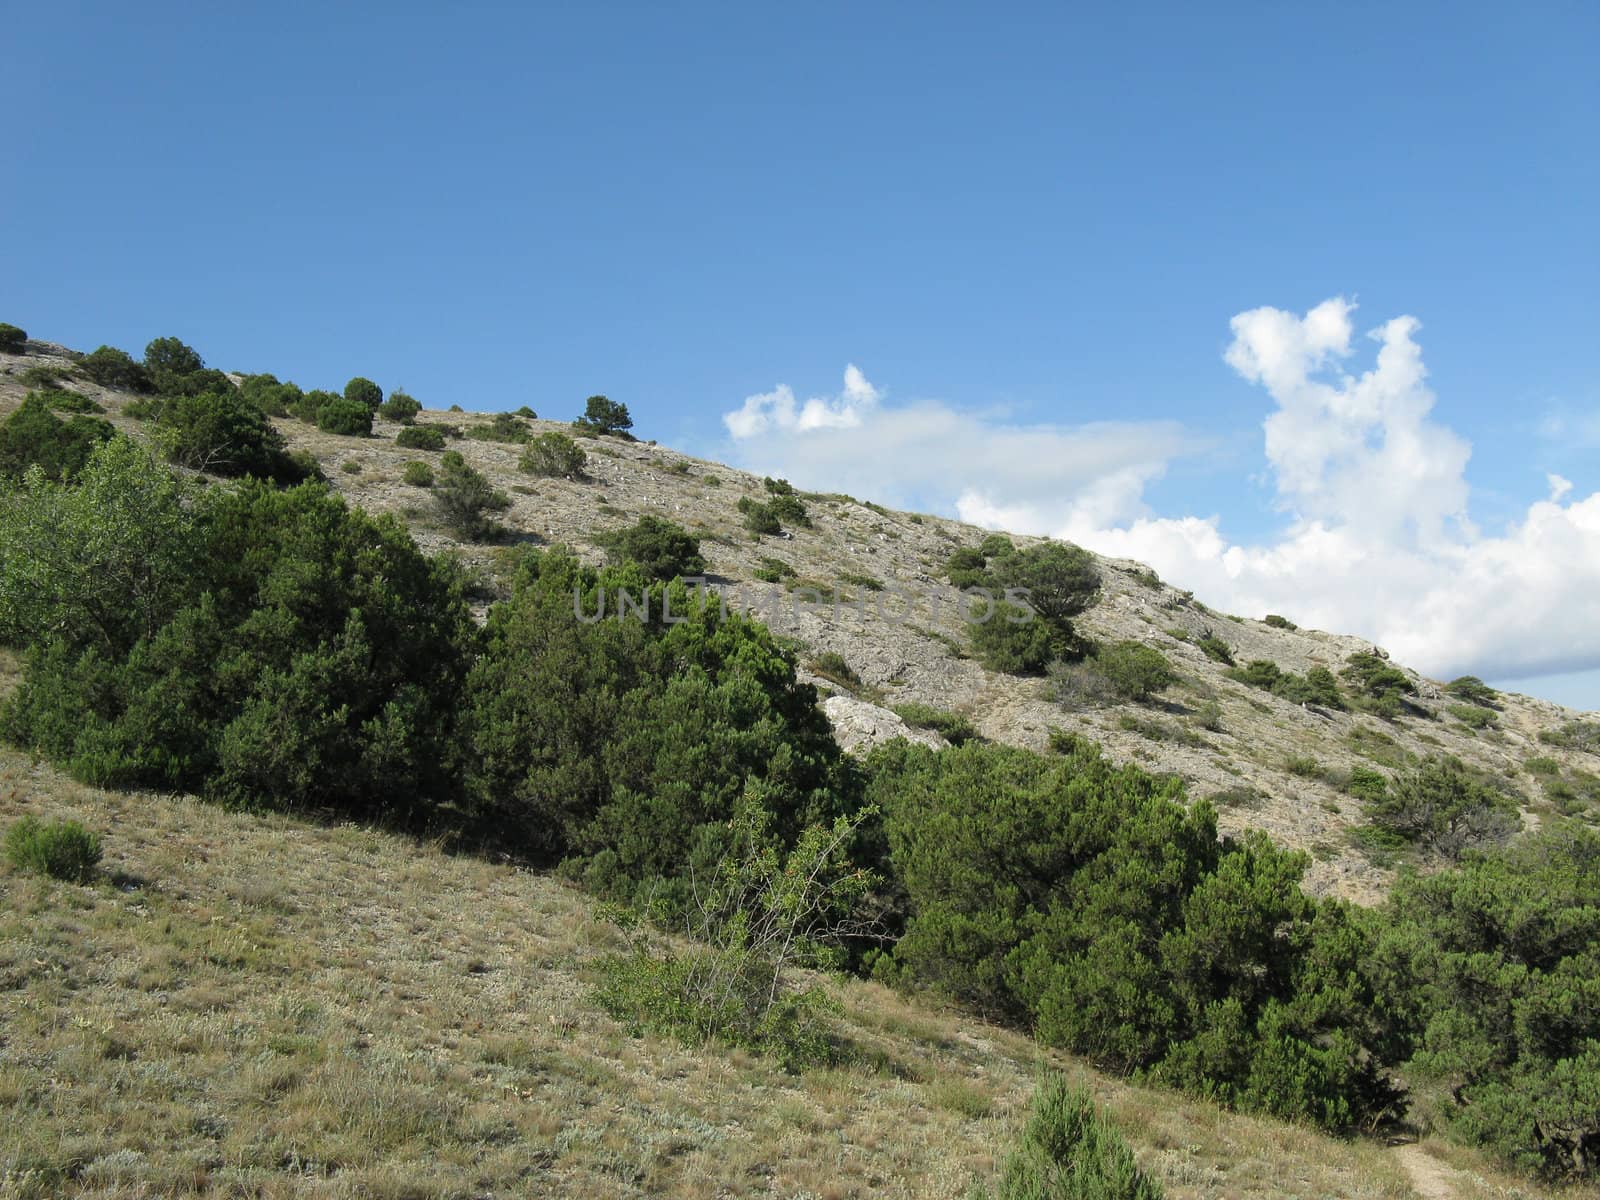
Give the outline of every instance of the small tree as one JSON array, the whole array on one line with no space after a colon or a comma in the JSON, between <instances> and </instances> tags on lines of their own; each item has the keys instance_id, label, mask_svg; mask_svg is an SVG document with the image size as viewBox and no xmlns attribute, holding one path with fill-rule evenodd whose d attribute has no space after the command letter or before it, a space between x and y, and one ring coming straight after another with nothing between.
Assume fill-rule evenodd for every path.
<instances>
[{"instance_id":1,"label":"small tree","mask_svg":"<svg viewBox=\"0 0 1600 1200\"><path fill-rule=\"evenodd\" d=\"M83 374L96 383L107 388L140 392L149 391L150 381L144 368L125 351L106 345L102 345L84 357L78 365Z\"/></svg>"},{"instance_id":2,"label":"small tree","mask_svg":"<svg viewBox=\"0 0 1600 1200\"><path fill-rule=\"evenodd\" d=\"M0 322L0 352L12 354L20 354L24 352L28 335L23 329L8 323Z\"/></svg>"},{"instance_id":3,"label":"small tree","mask_svg":"<svg viewBox=\"0 0 1600 1200\"><path fill-rule=\"evenodd\" d=\"M699 576L704 574L706 566L699 547L699 540L674 522L648 515L640 518L635 525L616 532L605 540L613 562L631 562L637 564L649 579L664 581L683 576Z\"/></svg>"},{"instance_id":4,"label":"small tree","mask_svg":"<svg viewBox=\"0 0 1600 1200\"><path fill-rule=\"evenodd\" d=\"M1140 1170L1121 1134L1096 1108L1087 1093L1068 1084L1063 1076L1051 1073L1039 1085L1019 1147L1008 1158L999 1191L999 1200L1162 1200L1163 1190Z\"/></svg>"},{"instance_id":5,"label":"small tree","mask_svg":"<svg viewBox=\"0 0 1600 1200\"><path fill-rule=\"evenodd\" d=\"M1499 699L1499 693L1476 676L1464 675L1453 680L1444 688L1447 693L1470 704L1488 707L1495 707Z\"/></svg>"},{"instance_id":6,"label":"small tree","mask_svg":"<svg viewBox=\"0 0 1600 1200\"><path fill-rule=\"evenodd\" d=\"M587 399L585 413L574 422L598 433L609 434L619 434L631 429L633 424L626 405L613 401L602 395L594 395Z\"/></svg>"},{"instance_id":7,"label":"small tree","mask_svg":"<svg viewBox=\"0 0 1600 1200\"><path fill-rule=\"evenodd\" d=\"M459 452L447 451L441 457L441 472L436 478L433 494L446 525L459 536L474 541L488 540L498 534L500 528L484 514L510 508L510 498L493 488L484 476L467 464Z\"/></svg>"},{"instance_id":8,"label":"small tree","mask_svg":"<svg viewBox=\"0 0 1600 1200\"><path fill-rule=\"evenodd\" d=\"M410 424L422 408L420 402L403 391L397 390L378 406L378 412L384 419L406 425Z\"/></svg>"},{"instance_id":9,"label":"small tree","mask_svg":"<svg viewBox=\"0 0 1600 1200\"><path fill-rule=\"evenodd\" d=\"M152 340L146 347L143 366L154 377L180 377L192 375L204 369L204 362L198 352L177 338L165 337Z\"/></svg>"},{"instance_id":10,"label":"small tree","mask_svg":"<svg viewBox=\"0 0 1600 1200\"><path fill-rule=\"evenodd\" d=\"M586 469L587 456L573 439L559 432L552 431L537 436L528 443L519 463L521 471L541 477L581 477Z\"/></svg>"},{"instance_id":11,"label":"small tree","mask_svg":"<svg viewBox=\"0 0 1600 1200\"><path fill-rule=\"evenodd\" d=\"M319 409L316 415L316 425L322 431L339 435L364 437L371 435L374 410L359 401L348 398L339 398L330 401Z\"/></svg>"},{"instance_id":12,"label":"small tree","mask_svg":"<svg viewBox=\"0 0 1600 1200\"><path fill-rule=\"evenodd\" d=\"M1133 641L1123 641L1099 650L1095 657L1095 665L1123 698L1139 702L1145 701L1177 681L1177 676L1168 660L1155 648Z\"/></svg>"},{"instance_id":13,"label":"small tree","mask_svg":"<svg viewBox=\"0 0 1600 1200\"><path fill-rule=\"evenodd\" d=\"M363 377L354 377L347 382L343 394L346 400L361 404L371 411L376 411L383 402L384 397L381 388L374 382Z\"/></svg>"},{"instance_id":14,"label":"small tree","mask_svg":"<svg viewBox=\"0 0 1600 1200\"><path fill-rule=\"evenodd\" d=\"M1455 757L1433 757L1411 772L1392 778L1385 789L1368 804L1370 822L1381 830L1449 858L1458 858L1468 849L1505 842L1522 824L1514 803L1492 789Z\"/></svg>"}]
</instances>

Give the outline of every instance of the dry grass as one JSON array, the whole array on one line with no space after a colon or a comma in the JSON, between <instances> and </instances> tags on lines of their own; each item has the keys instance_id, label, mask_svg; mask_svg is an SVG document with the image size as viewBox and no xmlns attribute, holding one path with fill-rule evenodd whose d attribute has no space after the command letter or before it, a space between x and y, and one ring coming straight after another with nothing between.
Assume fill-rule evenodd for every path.
<instances>
[{"instance_id":1,"label":"dry grass","mask_svg":"<svg viewBox=\"0 0 1600 1200\"><path fill-rule=\"evenodd\" d=\"M182 797L104 793L77 786L11 752L0 752L0 822L28 812L77 817L105 834L103 878L87 887L0 872L0 1110L0 1195L466 1196L470 1195L958 1197L991 1173L1020 1122L1042 1055L1027 1039L856 981L838 985L857 1064L793 1077L746 1053L695 1052L661 1040L630 1038L589 1004L586 963L617 945L583 895L552 879L441 852L378 832L225 812ZM1088 1080L1173 1197L1409 1197L1395 1158L1377 1144L1343 1142L1099 1077L1062 1059L1066 1069Z\"/></svg>"}]
</instances>

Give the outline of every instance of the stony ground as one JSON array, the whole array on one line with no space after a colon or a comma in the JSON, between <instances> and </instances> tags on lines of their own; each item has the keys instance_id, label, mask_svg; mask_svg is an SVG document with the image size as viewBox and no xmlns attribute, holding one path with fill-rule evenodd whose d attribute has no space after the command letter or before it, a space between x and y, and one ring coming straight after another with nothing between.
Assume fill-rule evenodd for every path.
<instances>
[{"instance_id":1,"label":"stony ground","mask_svg":"<svg viewBox=\"0 0 1600 1200\"><path fill-rule=\"evenodd\" d=\"M1320 664L1337 672L1350 652L1373 648L1359 638L1312 630L1286 630L1243 616L1219 613L1130 560L1101 560L1101 597L1078 624L1106 642L1132 638L1156 646L1175 663L1183 679L1157 703L1070 711L1052 699L1046 681L991 673L966 656L961 594L943 578L943 565L955 548L976 545L988 531L940 517L892 511L859 497L807 495L812 528L760 539L746 531L737 501L766 498L760 478L646 442L607 437L582 441L590 465L581 479L534 479L517 469L522 447L463 438L449 443L513 500L501 521L515 539L568 543L591 561L603 558L598 539L648 513L671 519L698 534L714 585L800 645L803 665L825 652L840 654L861 683L845 687L833 673L812 676L825 690L855 694L829 709L847 745L870 743L904 729L887 707L914 701L966 715L989 739L1040 748L1054 729L1080 731L1102 743L1112 757L1183 777L1193 796L1216 796L1225 832L1254 827L1312 855L1309 890L1369 901L1383 894L1391 864L1362 850L1349 838L1361 808L1343 787L1353 766L1398 766L1430 754L1451 753L1498 776L1523 796L1530 825L1551 809L1526 760L1539 756L1594 770L1594 758L1540 744L1538 734L1578 715L1546 701L1507 695L1496 728L1475 731L1447 714L1440 683L1414 675L1423 712L1397 721L1299 706L1232 680L1193 643L1209 631L1226 641L1239 664L1261 657L1298 673ZM313 452L332 484L355 504L404 518L424 546L461 553L492 589L502 547L458 544L438 525L429 491L402 483L404 465L438 455L396 448L397 426L379 421L371 438L331 436L294 419L276 422L293 449ZM27 356L0 356L0 417L28 390L16 375L42 363L71 364L67 351L34 342ZM69 385L101 401L113 421L139 435L143 426L119 413L127 397L76 380ZM800 587L758 582L753 575L765 559L778 559L794 569ZM486 414L424 411L418 424L486 424ZM571 431L565 422L536 420L533 431ZM1214 703L1220 719L1202 719L1201 710Z\"/></svg>"}]
</instances>

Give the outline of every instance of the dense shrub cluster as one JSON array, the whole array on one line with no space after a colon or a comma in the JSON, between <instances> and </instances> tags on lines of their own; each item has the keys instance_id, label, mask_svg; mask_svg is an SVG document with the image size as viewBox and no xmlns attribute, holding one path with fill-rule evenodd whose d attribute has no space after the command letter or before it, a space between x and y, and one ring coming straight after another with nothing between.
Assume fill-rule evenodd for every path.
<instances>
[{"instance_id":1,"label":"dense shrub cluster","mask_svg":"<svg viewBox=\"0 0 1600 1200\"><path fill-rule=\"evenodd\" d=\"M1340 675L1349 685L1356 707L1388 719L1396 718L1402 712L1404 696L1415 695L1415 686L1403 672L1392 666L1384 656L1373 652L1357 652L1348 657Z\"/></svg>"},{"instance_id":2,"label":"dense shrub cluster","mask_svg":"<svg viewBox=\"0 0 1600 1200\"><path fill-rule=\"evenodd\" d=\"M1226 672L1228 677L1269 692L1293 703L1312 704L1342 711L1347 705L1337 680L1326 667L1312 667L1304 676L1283 670L1269 660L1252 660L1243 667L1234 667Z\"/></svg>"},{"instance_id":3,"label":"dense shrub cluster","mask_svg":"<svg viewBox=\"0 0 1600 1200\"><path fill-rule=\"evenodd\" d=\"M0 352L12 354L20 354L24 352L27 340L27 334L23 329L8 323L0 322Z\"/></svg>"},{"instance_id":4,"label":"dense shrub cluster","mask_svg":"<svg viewBox=\"0 0 1600 1200\"><path fill-rule=\"evenodd\" d=\"M1001 535L992 535L977 549L958 550L947 563L946 572L953 586L975 590L969 610L968 633L977 657L992 670L1020 674L1042 672L1051 661L1082 659L1091 645L1077 634L1070 620L1090 606L1100 586L1092 555L1079 547L1051 541L1020 551Z\"/></svg>"},{"instance_id":5,"label":"dense shrub cluster","mask_svg":"<svg viewBox=\"0 0 1600 1200\"><path fill-rule=\"evenodd\" d=\"M1471 849L1505 842L1521 825L1515 801L1492 786L1454 757L1434 757L1414 769L1390 778L1370 799L1366 808L1373 827L1397 840L1455 860Z\"/></svg>"},{"instance_id":6,"label":"dense shrub cluster","mask_svg":"<svg viewBox=\"0 0 1600 1200\"><path fill-rule=\"evenodd\" d=\"M353 403L362 405L371 413L375 413L383 403L384 397L382 390L376 383L364 377L353 377L347 383L342 394L344 399Z\"/></svg>"},{"instance_id":7,"label":"dense shrub cluster","mask_svg":"<svg viewBox=\"0 0 1600 1200\"><path fill-rule=\"evenodd\" d=\"M271 373L261 373L245 377L239 385L240 394L269 417L288 417L302 402L305 393L295 384L281 382Z\"/></svg>"},{"instance_id":8,"label":"dense shrub cluster","mask_svg":"<svg viewBox=\"0 0 1600 1200\"><path fill-rule=\"evenodd\" d=\"M155 440L172 463L196 470L226 476L246 475L290 481L300 477L300 470L286 455L286 443L260 409L231 387L227 390L166 396L155 424Z\"/></svg>"},{"instance_id":9,"label":"dense shrub cluster","mask_svg":"<svg viewBox=\"0 0 1600 1200\"><path fill-rule=\"evenodd\" d=\"M469 427L466 431L466 437L470 439L508 444L523 444L528 442L532 436L532 428L528 421L512 413L501 413L493 416L488 423Z\"/></svg>"},{"instance_id":10,"label":"dense shrub cluster","mask_svg":"<svg viewBox=\"0 0 1600 1200\"><path fill-rule=\"evenodd\" d=\"M362 817L397 816L447 800L457 748L451 732L472 629L454 572L424 557L393 519L373 520L314 484L279 492L255 482L194 492L124 438L97 449L75 488L32 477L0 507L0 557L29 566L0 578L0 640L31 650L25 682L3 712L4 731L13 741L45 754L88 783L187 788L233 804L324 805Z\"/></svg>"},{"instance_id":11,"label":"dense shrub cluster","mask_svg":"<svg viewBox=\"0 0 1600 1200\"><path fill-rule=\"evenodd\" d=\"M402 429L396 436L396 446L400 448L434 451L443 451L446 443L445 435L439 427L432 425L413 425Z\"/></svg>"},{"instance_id":12,"label":"dense shrub cluster","mask_svg":"<svg viewBox=\"0 0 1600 1200\"><path fill-rule=\"evenodd\" d=\"M603 540L614 563L634 564L646 579L664 582L675 578L703 576L706 569L704 560L700 553L699 539L669 520L645 514L633 525L606 536Z\"/></svg>"},{"instance_id":13,"label":"dense shrub cluster","mask_svg":"<svg viewBox=\"0 0 1600 1200\"><path fill-rule=\"evenodd\" d=\"M57 416L49 394L34 392L25 397L23 404L0 424L0 480L20 478L30 467L37 466L48 478L57 480L81 472L95 447L114 436L114 429L107 421L84 415L73 415L64 420Z\"/></svg>"},{"instance_id":14,"label":"dense shrub cluster","mask_svg":"<svg viewBox=\"0 0 1600 1200\"><path fill-rule=\"evenodd\" d=\"M316 414L315 422L319 430L338 435L364 437L371 435L373 420L373 409L359 400L346 397L332 399L320 407Z\"/></svg>"},{"instance_id":15,"label":"dense shrub cluster","mask_svg":"<svg viewBox=\"0 0 1600 1200\"><path fill-rule=\"evenodd\" d=\"M582 478L587 466L587 456L572 438L559 432L550 431L533 438L528 442L519 462L519 469L537 477L559 477Z\"/></svg>"},{"instance_id":16,"label":"dense shrub cluster","mask_svg":"<svg viewBox=\"0 0 1600 1200\"><path fill-rule=\"evenodd\" d=\"M114 389L141 392L150 390L150 382L142 365L124 351L110 346L102 345L79 361L78 366L84 375L101 386Z\"/></svg>"},{"instance_id":17,"label":"dense shrub cluster","mask_svg":"<svg viewBox=\"0 0 1600 1200\"><path fill-rule=\"evenodd\" d=\"M1009 748L970 745L940 752L895 742L869 757L867 799L882 810L886 874L904 890L904 929L893 958L909 977L988 1011L1026 1021L1043 1041L1082 1053L1113 1070L1141 1072L1248 1107L1336 1127L1372 1120L1393 1108L1398 1096L1371 1050L1387 1050L1371 1017L1373 996L1358 972L1369 939L1356 914L1339 904L1311 902L1298 887L1306 858L1277 850L1259 833L1237 842L1217 838L1214 812L1203 802L1184 808L1179 784L1111 765L1082 742L1051 758Z\"/></svg>"}]
</instances>

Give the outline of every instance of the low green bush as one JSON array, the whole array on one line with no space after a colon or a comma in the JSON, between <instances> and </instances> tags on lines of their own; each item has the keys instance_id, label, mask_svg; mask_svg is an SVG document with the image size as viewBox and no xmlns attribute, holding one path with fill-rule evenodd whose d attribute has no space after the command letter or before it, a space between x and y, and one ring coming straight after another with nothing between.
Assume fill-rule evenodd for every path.
<instances>
[{"instance_id":1,"label":"low green bush","mask_svg":"<svg viewBox=\"0 0 1600 1200\"><path fill-rule=\"evenodd\" d=\"M1019 1145L1006 1159L996 1200L1162 1200L1164 1193L1158 1184L1139 1169L1132 1152L1117 1129L1096 1107L1087 1092L1069 1084L1063 1075L1050 1073L1038 1085Z\"/></svg>"},{"instance_id":2,"label":"low green bush","mask_svg":"<svg viewBox=\"0 0 1600 1200\"><path fill-rule=\"evenodd\" d=\"M797 578L797 573L794 567L785 561L771 557L763 556L752 573L757 580L770 583L779 583L786 579Z\"/></svg>"},{"instance_id":3,"label":"low green bush","mask_svg":"<svg viewBox=\"0 0 1600 1200\"><path fill-rule=\"evenodd\" d=\"M23 329L8 323L0 322L0 352L12 354L22 354L25 350L28 335Z\"/></svg>"},{"instance_id":4,"label":"low green bush","mask_svg":"<svg viewBox=\"0 0 1600 1200\"><path fill-rule=\"evenodd\" d=\"M841 654L835 651L823 651L814 656L808 664L817 675L852 690L859 688L862 682L858 674Z\"/></svg>"},{"instance_id":5,"label":"low green bush","mask_svg":"<svg viewBox=\"0 0 1600 1200\"><path fill-rule=\"evenodd\" d=\"M665 582L678 577L696 577L705 575L706 565L700 551L699 539L680 526L666 519L647 515L639 518L635 524L600 538L614 563L636 564L646 579Z\"/></svg>"},{"instance_id":6,"label":"low green bush","mask_svg":"<svg viewBox=\"0 0 1600 1200\"><path fill-rule=\"evenodd\" d=\"M249 475L269 479L292 480L297 473L287 456L285 441L258 407L232 389L227 392L203 392L193 395L182 394L165 397L156 420L155 440L171 462L191 469L224 476Z\"/></svg>"},{"instance_id":7,"label":"low green bush","mask_svg":"<svg viewBox=\"0 0 1600 1200\"><path fill-rule=\"evenodd\" d=\"M507 444L525 444L532 438L532 427L527 421L511 413L500 413L494 415L488 423L474 425L467 428L464 435L469 439Z\"/></svg>"},{"instance_id":8,"label":"low green bush","mask_svg":"<svg viewBox=\"0 0 1600 1200\"><path fill-rule=\"evenodd\" d=\"M1416 768L1390 778L1382 794L1368 803L1367 810L1371 825L1404 841L1447 858L1456 859L1469 850L1505 843L1522 824L1516 805L1458 759L1449 756L1428 758Z\"/></svg>"},{"instance_id":9,"label":"low green bush","mask_svg":"<svg viewBox=\"0 0 1600 1200\"><path fill-rule=\"evenodd\" d=\"M550 431L532 438L528 443L519 461L519 469L534 476L554 478L565 477L579 478L584 475L587 465L587 456L571 437L555 431Z\"/></svg>"},{"instance_id":10,"label":"low green bush","mask_svg":"<svg viewBox=\"0 0 1600 1200\"><path fill-rule=\"evenodd\" d=\"M46 825L31 815L20 817L7 831L5 846L7 860L17 869L42 874L66 882L85 883L89 881L102 856L99 837L74 820L59 820Z\"/></svg>"},{"instance_id":11,"label":"low green bush","mask_svg":"<svg viewBox=\"0 0 1600 1200\"><path fill-rule=\"evenodd\" d=\"M402 481L409 486L424 488L432 487L435 479L433 468L428 464L420 461L412 461L406 463L402 471Z\"/></svg>"},{"instance_id":12,"label":"low green bush","mask_svg":"<svg viewBox=\"0 0 1600 1200\"><path fill-rule=\"evenodd\" d=\"M422 408L421 403L405 392L396 390L378 406L377 412L386 420L405 425L410 425Z\"/></svg>"},{"instance_id":13,"label":"low green bush","mask_svg":"<svg viewBox=\"0 0 1600 1200\"><path fill-rule=\"evenodd\" d=\"M1493 707L1499 699L1499 693L1476 676L1464 675L1453 680L1445 686L1445 691L1450 695L1471 705L1486 707Z\"/></svg>"},{"instance_id":14,"label":"low green bush","mask_svg":"<svg viewBox=\"0 0 1600 1200\"><path fill-rule=\"evenodd\" d=\"M1123 641L1097 650L1094 656L1095 666L1122 698L1137 702L1144 702L1174 684L1178 677L1171 664L1158 649L1133 641Z\"/></svg>"},{"instance_id":15,"label":"low green bush","mask_svg":"<svg viewBox=\"0 0 1600 1200\"><path fill-rule=\"evenodd\" d=\"M400 430L396 437L395 443L398 448L432 451L443 451L446 444L445 434L439 427L431 425L413 425Z\"/></svg>"},{"instance_id":16,"label":"low green bush","mask_svg":"<svg viewBox=\"0 0 1600 1200\"><path fill-rule=\"evenodd\" d=\"M1206 630L1195 642L1196 646L1210 659L1230 667L1234 665L1234 659L1230 648L1224 640L1217 636L1211 630Z\"/></svg>"},{"instance_id":17,"label":"low green bush","mask_svg":"<svg viewBox=\"0 0 1600 1200\"><path fill-rule=\"evenodd\" d=\"M1292 631L1298 629L1297 624L1278 614L1267 614L1263 619L1263 623L1271 627Z\"/></svg>"},{"instance_id":18,"label":"low green bush","mask_svg":"<svg viewBox=\"0 0 1600 1200\"><path fill-rule=\"evenodd\" d=\"M30 467L37 466L50 479L60 479L80 473L89 459L95 447L114 436L115 431L108 421L77 414L64 421L54 413L47 393L30 393L16 410L0 423L0 479L22 477Z\"/></svg>"},{"instance_id":19,"label":"low green bush","mask_svg":"<svg viewBox=\"0 0 1600 1200\"><path fill-rule=\"evenodd\" d=\"M1450 704L1445 707L1447 712L1463 724L1474 730L1481 730L1495 726L1499 719L1499 714L1493 709L1470 704Z\"/></svg>"},{"instance_id":20,"label":"low green bush","mask_svg":"<svg viewBox=\"0 0 1600 1200\"><path fill-rule=\"evenodd\" d=\"M510 497L492 487L487 478L468 464L458 452L446 451L442 456L432 492L439 512L446 526L456 535L469 541L489 541L499 536L501 527L486 514L507 510L511 505Z\"/></svg>"},{"instance_id":21,"label":"low green bush","mask_svg":"<svg viewBox=\"0 0 1600 1200\"><path fill-rule=\"evenodd\" d=\"M912 728L929 729L937 733L952 745L961 745L981 738L977 729L967 717L921 703L913 702L894 706L892 711Z\"/></svg>"},{"instance_id":22,"label":"low green bush","mask_svg":"<svg viewBox=\"0 0 1600 1200\"><path fill-rule=\"evenodd\" d=\"M142 365L135 360L125 351L108 346L102 345L79 361L78 368L87 377L103 387L120 390L143 392L150 390L151 382Z\"/></svg>"},{"instance_id":23,"label":"low green bush","mask_svg":"<svg viewBox=\"0 0 1600 1200\"><path fill-rule=\"evenodd\" d=\"M590 434L624 435L634 426L626 405L612 401L602 395L589 396L586 401L584 414L575 420L574 425Z\"/></svg>"},{"instance_id":24,"label":"low green bush","mask_svg":"<svg viewBox=\"0 0 1600 1200\"><path fill-rule=\"evenodd\" d=\"M373 409L357 399L346 397L332 400L323 405L316 413L316 427L323 432L344 436L367 437L372 433Z\"/></svg>"}]
</instances>

